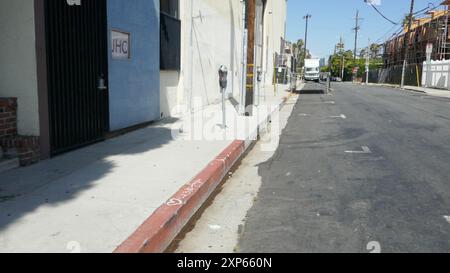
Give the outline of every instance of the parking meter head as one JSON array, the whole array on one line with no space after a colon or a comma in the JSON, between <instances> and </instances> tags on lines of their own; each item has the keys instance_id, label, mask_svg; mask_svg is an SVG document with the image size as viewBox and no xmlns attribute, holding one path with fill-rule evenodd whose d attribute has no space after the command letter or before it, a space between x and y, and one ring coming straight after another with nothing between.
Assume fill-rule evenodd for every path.
<instances>
[{"instance_id":1,"label":"parking meter head","mask_svg":"<svg viewBox=\"0 0 450 273\"><path fill-rule=\"evenodd\" d=\"M261 68L258 68L257 73L257 81L260 82L262 81L262 72Z\"/></svg>"},{"instance_id":2,"label":"parking meter head","mask_svg":"<svg viewBox=\"0 0 450 273\"><path fill-rule=\"evenodd\" d=\"M226 66L222 65L219 69L219 84L222 90L227 88L227 82L228 70Z\"/></svg>"}]
</instances>

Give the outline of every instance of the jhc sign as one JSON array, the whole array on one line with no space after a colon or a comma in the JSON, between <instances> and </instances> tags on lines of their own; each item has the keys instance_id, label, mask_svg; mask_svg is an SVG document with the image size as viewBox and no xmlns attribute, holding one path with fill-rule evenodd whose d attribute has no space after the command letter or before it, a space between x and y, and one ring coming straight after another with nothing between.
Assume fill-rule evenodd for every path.
<instances>
[{"instance_id":1,"label":"jhc sign","mask_svg":"<svg viewBox=\"0 0 450 273\"><path fill-rule=\"evenodd\" d=\"M122 60L131 58L130 57L130 35L129 33L113 30L111 34L111 38L112 46L111 44L112 52L112 58Z\"/></svg>"}]
</instances>

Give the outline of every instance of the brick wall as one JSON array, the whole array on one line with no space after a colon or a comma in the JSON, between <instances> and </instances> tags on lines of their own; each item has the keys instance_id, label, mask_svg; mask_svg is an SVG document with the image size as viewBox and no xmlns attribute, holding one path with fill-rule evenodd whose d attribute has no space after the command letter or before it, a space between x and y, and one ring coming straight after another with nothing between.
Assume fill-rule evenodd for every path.
<instances>
[{"instance_id":1,"label":"brick wall","mask_svg":"<svg viewBox=\"0 0 450 273\"><path fill-rule=\"evenodd\" d=\"M35 163L40 160L40 146L39 137L27 136L12 136L8 137L0 138L0 146L7 149L16 149L17 155L19 159L21 166L27 166Z\"/></svg>"},{"instance_id":2,"label":"brick wall","mask_svg":"<svg viewBox=\"0 0 450 273\"><path fill-rule=\"evenodd\" d=\"M17 135L17 98L0 98L0 138L13 136Z\"/></svg>"},{"instance_id":3,"label":"brick wall","mask_svg":"<svg viewBox=\"0 0 450 273\"><path fill-rule=\"evenodd\" d=\"M0 147L7 150L11 149L15 149L21 166L27 166L37 162L40 160L40 144L39 137L33 136L19 136L17 132L17 98L0 98Z\"/></svg>"}]
</instances>

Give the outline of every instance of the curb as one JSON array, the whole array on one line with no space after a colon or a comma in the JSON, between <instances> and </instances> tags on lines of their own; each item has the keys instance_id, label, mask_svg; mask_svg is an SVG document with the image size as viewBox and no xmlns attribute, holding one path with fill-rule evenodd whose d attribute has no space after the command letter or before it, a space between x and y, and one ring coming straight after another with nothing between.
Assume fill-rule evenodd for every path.
<instances>
[{"instance_id":1,"label":"curb","mask_svg":"<svg viewBox=\"0 0 450 273\"><path fill-rule=\"evenodd\" d=\"M253 141L236 140L226 148L204 169L191 181L185 185L165 203L161 206L130 236L121 245L117 247L114 253L161 253L165 251L180 232L216 189L228 173L242 157L250 146ZM283 107L286 103L292 94L283 98L279 106Z\"/></svg>"},{"instance_id":2,"label":"curb","mask_svg":"<svg viewBox=\"0 0 450 273\"><path fill-rule=\"evenodd\" d=\"M399 85L389 84L379 84L371 83L367 86L383 87L395 89L405 90L419 93L428 94L427 92L415 89L408 86L406 86L402 89ZM363 85L365 84L361 84L359 85Z\"/></svg>"}]
</instances>

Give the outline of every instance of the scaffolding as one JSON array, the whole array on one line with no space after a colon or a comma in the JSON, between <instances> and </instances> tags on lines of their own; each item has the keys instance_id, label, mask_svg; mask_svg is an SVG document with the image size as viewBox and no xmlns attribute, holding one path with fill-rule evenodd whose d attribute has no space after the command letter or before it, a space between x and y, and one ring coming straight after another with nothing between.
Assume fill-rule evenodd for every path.
<instances>
[{"instance_id":1,"label":"scaffolding","mask_svg":"<svg viewBox=\"0 0 450 273\"><path fill-rule=\"evenodd\" d=\"M398 35L384 44L384 53L383 57L385 67L389 67L393 66L402 65L406 48L404 46L404 39L407 39L406 44L408 48L408 53L407 60L408 64L420 64L426 61L426 50L427 44L433 44L433 50L431 58L434 60L439 60L450 59L449 11L449 6L446 6L445 10L437 10L429 12L429 17L419 19L415 20L410 32L408 32L405 28L402 35Z\"/></svg>"}]
</instances>

